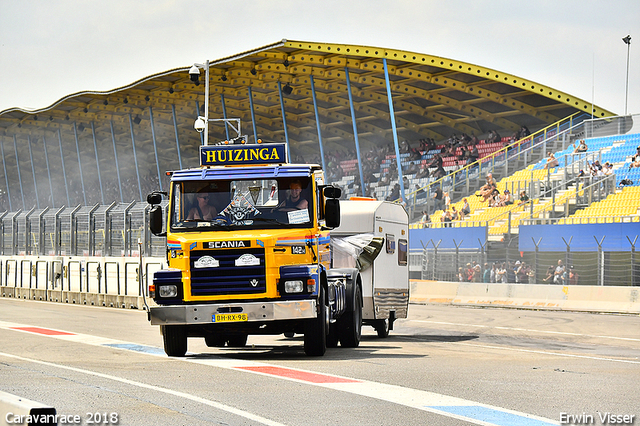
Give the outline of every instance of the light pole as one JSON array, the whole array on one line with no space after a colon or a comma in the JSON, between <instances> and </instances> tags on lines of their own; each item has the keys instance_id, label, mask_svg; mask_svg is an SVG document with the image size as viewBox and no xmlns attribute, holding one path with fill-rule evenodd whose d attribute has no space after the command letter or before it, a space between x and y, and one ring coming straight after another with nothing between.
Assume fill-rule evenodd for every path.
<instances>
[{"instance_id":1,"label":"light pole","mask_svg":"<svg viewBox=\"0 0 640 426\"><path fill-rule=\"evenodd\" d=\"M189 71L190 78L195 84L199 84L200 67L205 69L205 113L204 117L198 116L194 124L194 128L199 132L204 132L204 145L208 146L209 108L209 59L203 64L199 64L197 63L192 66Z\"/></svg>"},{"instance_id":2,"label":"light pole","mask_svg":"<svg viewBox=\"0 0 640 426\"><path fill-rule=\"evenodd\" d=\"M630 49L631 37L632 36L628 35L626 37L622 38L623 42L627 45L627 59L626 80L626 89L625 94L626 92L625 101L625 117L627 114L628 94L629 76L629 55Z\"/></svg>"}]
</instances>

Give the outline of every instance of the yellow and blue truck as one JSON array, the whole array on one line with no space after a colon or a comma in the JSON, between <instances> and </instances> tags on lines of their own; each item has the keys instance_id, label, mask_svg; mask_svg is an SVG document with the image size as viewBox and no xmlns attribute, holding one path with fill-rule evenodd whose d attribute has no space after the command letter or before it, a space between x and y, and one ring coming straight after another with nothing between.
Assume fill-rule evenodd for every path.
<instances>
[{"instance_id":1,"label":"yellow and blue truck","mask_svg":"<svg viewBox=\"0 0 640 426\"><path fill-rule=\"evenodd\" d=\"M361 274L362 266L373 268L384 247L385 237L372 235L356 245L355 255L341 254L343 260L351 255L354 262L343 261L342 267L332 267L331 230L340 227L341 189L325 184L323 169L318 164L288 164L286 144L230 144L200 146L201 167L171 172L170 193L155 192L148 195L151 233L166 236L168 269L155 272L149 292L155 303L148 309L150 324L160 326L166 353L170 356L185 356L188 337L202 337L209 347L244 347L249 334L291 335L304 334L304 352L311 356L322 356L328 347L356 347L360 344L362 323L373 325L381 336L385 336L396 317L405 317L408 300L408 274L401 287L405 293L397 308L386 306L378 315L373 305L374 287L368 274ZM163 195L169 197L166 209L161 205ZM399 221L407 222L405 209L398 205L404 214ZM363 319L363 305L369 317Z\"/></svg>"}]
</instances>

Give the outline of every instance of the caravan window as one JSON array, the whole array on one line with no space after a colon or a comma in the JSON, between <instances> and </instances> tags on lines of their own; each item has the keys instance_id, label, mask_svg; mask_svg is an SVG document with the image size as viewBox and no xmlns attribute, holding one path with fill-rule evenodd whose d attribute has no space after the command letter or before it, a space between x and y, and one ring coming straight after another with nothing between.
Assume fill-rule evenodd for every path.
<instances>
[{"instance_id":1,"label":"caravan window","mask_svg":"<svg viewBox=\"0 0 640 426\"><path fill-rule=\"evenodd\" d=\"M396 245L395 240L395 236L392 234L386 234L386 253L391 254L395 253Z\"/></svg>"},{"instance_id":2,"label":"caravan window","mask_svg":"<svg viewBox=\"0 0 640 426\"><path fill-rule=\"evenodd\" d=\"M399 239L398 242L398 265L405 266L407 265L408 261L408 243L406 239Z\"/></svg>"}]
</instances>

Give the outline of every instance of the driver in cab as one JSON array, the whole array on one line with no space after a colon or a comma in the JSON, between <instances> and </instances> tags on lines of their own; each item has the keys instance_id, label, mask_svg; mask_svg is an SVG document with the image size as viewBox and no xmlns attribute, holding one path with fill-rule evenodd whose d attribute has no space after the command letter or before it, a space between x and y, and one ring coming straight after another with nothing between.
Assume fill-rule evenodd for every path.
<instances>
[{"instance_id":1,"label":"driver in cab","mask_svg":"<svg viewBox=\"0 0 640 426\"><path fill-rule=\"evenodd\" d=\"M287 212L296 210L307 209L308 207L308 201L302 197L302 186L299 180L295 180L290 183L289 188L289 196L281 203L277 207L278 210Z\"/></svg>"},{"instance_id":2,"label":"driver in cab","mask_svg":"<svg viewBox=\"0 0 640 426\"><path fill-rule=\"evenodd\" d=\"M209 204L210 196L209 192L202 190L196 194L196 205L190 209L186 220L203 220L210 221L214 219L217 215L217 211L215 207Z\"/></svg>"}]
</instances>

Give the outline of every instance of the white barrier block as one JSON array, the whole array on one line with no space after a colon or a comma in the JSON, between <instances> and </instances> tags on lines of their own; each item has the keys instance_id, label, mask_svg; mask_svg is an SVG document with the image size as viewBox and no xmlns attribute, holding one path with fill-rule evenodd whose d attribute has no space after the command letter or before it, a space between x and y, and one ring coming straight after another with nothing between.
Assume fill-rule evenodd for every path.
<instances>
[{"instance_id":1,"label":"white barrier block","mask_svg":"<svg viewBox=\"0 0 640 426\"><path fill-rule=\"evenodd\" d=\"M0 391L0 425L9 425L20 424L25 425L29 424L58 425L56 409L41 403L29 400L15 395Z\"/></svg>"}]
</instances>

